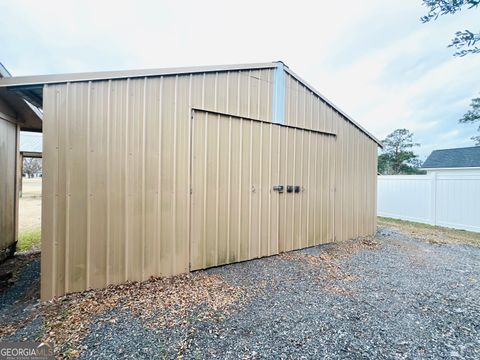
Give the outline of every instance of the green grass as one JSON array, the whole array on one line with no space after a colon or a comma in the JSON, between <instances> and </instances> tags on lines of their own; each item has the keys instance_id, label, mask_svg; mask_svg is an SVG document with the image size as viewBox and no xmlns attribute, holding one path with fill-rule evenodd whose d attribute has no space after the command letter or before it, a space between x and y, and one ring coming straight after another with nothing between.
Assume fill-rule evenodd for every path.
<instances>
[{"instance_id":1,"label":"green grass","mask_svg":"<svg viewBox=\"0 0 480 360\"><path fill-rule=\"evenodd\" d=\"M22 232L19 235L17 246L17 250L18 252L22 252L31 250L35 248L40 250L41 236L41 229L39 228L35 228L35 229Z\"/></svg>"},{"instance_id":2,"label":"green grass","mask_svg":"<svg viewBox=\"0 0 480 360\"><path fill-rule=\"evenodd\" d=\"M378 217L378 223L379 225L396 227L403 231L422 238L432 243L468 244L475 246L480 246L480 233L477 233L463 230L447 228L446 227L436 226L414 222L395 219L382 217Z\"/></svg>"}]
</instances>

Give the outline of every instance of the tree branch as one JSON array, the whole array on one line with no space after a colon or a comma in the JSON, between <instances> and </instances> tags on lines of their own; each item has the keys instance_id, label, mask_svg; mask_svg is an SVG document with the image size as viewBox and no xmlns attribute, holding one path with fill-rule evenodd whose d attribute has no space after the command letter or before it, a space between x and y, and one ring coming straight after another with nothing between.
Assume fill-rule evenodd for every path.
<instances>
[{"instance_id":1,"label":"tree branch","mask_svg":"<svg viewBox=\"0 0 480 360\"><path fill-rule=\"evenodd\" d=\"M466 7L470 9L478 7L480 4L480 0L423 0L423 5L429 9L427 15L421 17L420 19L424 24L432 20L437 20L439 16L450 14L454 14L462 9L462 7ZM480 48L474 45L478 42L480 42L480 33L473 33L468 30L462 31L458 31L455 35L448 47L453 47L457 50L454 54L454 56L461 57L471 54L475 54L480 53Z\"/></svg>"}]
</instances>

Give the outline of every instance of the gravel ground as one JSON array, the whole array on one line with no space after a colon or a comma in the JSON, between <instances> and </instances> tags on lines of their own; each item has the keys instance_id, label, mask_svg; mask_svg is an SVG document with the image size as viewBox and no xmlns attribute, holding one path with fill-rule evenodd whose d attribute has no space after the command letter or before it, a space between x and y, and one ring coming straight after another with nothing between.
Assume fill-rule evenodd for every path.
<instances>
[{"instance_id":1,"label":"gravel ground","mask_svg":"<svg viewBox=\"0 0 480 360\"><path fill-rule=\"evenodd\" d=\"M398 232L383 228L375 239L380 243L377 247L357 251L350 257L339 261L341 274L323 277L324 267L306 262L300 264L277 257L210 270L241 286L254 286L259 282L267 282L265 290L244 309L221 323L206 327L192 342L191 353L197 352L221 358L251 357L282 358L312 358L316 357L369 359L376 358L480 358L480 314L478 277L480 273L480 249L464 246L441 246L415 241ZM325 247L317 247L294 253L301 259L303 254L315 256L325 251Z\"/></svg>"},{"instance_id":2,"label":"gravel ground","mask_svg":"<svg viewBox=\"0 0 480 360\"><path fill-rule=\"evenodd\" d=\"M0 265L0 273L7 272L13 272L12 285L6 289L0 289L0 324L18 321L25 317L25 312L29 311L38 302L40 286L40 253L26 253L8 260Z\"/></svg>"},{"instance_id":3,"label":"gravel ground","mask_svg":"<svg viewBox=\"0 0 480 360\"><path fill-rule=\"evenodd\" d=\"M450 244L434 244L420 240L396 228L381 226L376 238L315 247L290 253L197 272L187 279L189 285L215 278L196 290L208 293L208 298L217 296L221 283L230 288L225 296L243 294L232 302L216 301L209 305L203 302L193 303L181 322L159 326L150 320L167 310L161 308L147 318L141 318L135 308L118 305L94 314L78 347L81 358L174 358L180 356L197 359L208 358L290 358L415 359L434 359L443 358L480 359L480 248L466 245ZM9 339L35 338L42 327L41 317L36 317L34 323L5 337ZM0 314L5 314L12 305L11 301L3 301ZM9 299L9 295L1 295L0 299ZM196 295L188 292L182 298Z\"/></svg>"}]
</instances>

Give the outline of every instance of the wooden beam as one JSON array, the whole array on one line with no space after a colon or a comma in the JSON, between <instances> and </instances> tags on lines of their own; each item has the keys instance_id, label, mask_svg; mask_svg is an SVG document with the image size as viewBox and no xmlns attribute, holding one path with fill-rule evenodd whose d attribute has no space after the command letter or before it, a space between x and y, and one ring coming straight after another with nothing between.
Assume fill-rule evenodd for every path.
<instances>
[{"instance_id":1,"label":"wooden beam","mask_svg":"<svg viewBox=\"0 0 480 360\"><path fill-rule=\"evenodd\" d=\"M42 152L34 152L22 151L21 153L23 158L42 158Z\"/></svg>"},{"instance_id":2,"label":"wooden beam","mask_svg":"<svg viewBox=\"0 0 480 360\"><path fill-rule=\"evenodd\" d=\"M22 156L19 150L20 148L20 125L16 124L16 145L15 170L15 204L14 227L14 236L15 244L18 240L19 224L19 203L21 187L22 177L22 166L23 162L22 160Z\"/></svg>"}]
</instances>

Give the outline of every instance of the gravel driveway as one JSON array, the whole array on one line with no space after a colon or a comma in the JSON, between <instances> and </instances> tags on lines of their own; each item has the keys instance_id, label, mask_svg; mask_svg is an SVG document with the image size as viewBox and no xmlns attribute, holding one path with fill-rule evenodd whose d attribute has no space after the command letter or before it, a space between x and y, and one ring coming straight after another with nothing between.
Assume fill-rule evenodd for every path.
<instances>
[{"instance_id":1,"label":"gravel driveway","mask_svg":"<svg viewBox=\"0 0 480 360\"><path fill-rule=\"evenodd\" d=\"M58 355L86 358L235 358L351 358L357 359L480 358L480 248L468 245L433 244L417 238L396 228L381 226L375 238L321 246L295 252L217 268L171 279L155 280L74 295L49 304L27 308L24 323L18 321L0 335L9 340L34 338L43 331L43 339L56 340ZM0 319L8 311L10 304L0 304ZM22 328L15 332L15 324Z\"/></svg>"}]
</instances>

